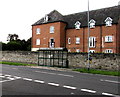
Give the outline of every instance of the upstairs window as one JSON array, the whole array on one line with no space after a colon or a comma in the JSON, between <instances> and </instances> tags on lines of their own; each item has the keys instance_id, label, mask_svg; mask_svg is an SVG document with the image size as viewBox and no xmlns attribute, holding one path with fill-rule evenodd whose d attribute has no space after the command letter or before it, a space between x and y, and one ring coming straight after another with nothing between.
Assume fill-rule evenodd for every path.
<instances>
[{"instance_id":1,"label":"upstairs window","mask_svg":"<svg viewBox=\"0 0 120 97\"><path fill-rule=\"evenodd\" d=\"M113 36L105 36L105 42L113 42Z\"/></svg>"},{"instance_id":2,"label":"upstairs window","mask_svg":"<svg viewBox=\"0 0 120 97\"><path fill-rule=\"evenodd\" d=\"M89 37L89 47L94 48L95 48L95 41L96 37Z\"/></svg>"},{"instance_id":3,"label":"upstairs window","mask_svg":"<svg viewBox=\"0 0 120 97\"><path fill-rule=\"evenodd\" d=\"M95 22L96 24L95 20L91 19L89 23L90 24L90 28L95 28Z\"/></svg>"},{"instance_id":4,"label":"upstairs window","mask_svg":"<svg viewBox=\"0 0 120 97\"><path fill-rule=\"evenodd\" d=\"M54 33L54 26L50 26L50 33Z\"/></svg>"},{"instance_id":5,"label":"upstairs window","mask_svg":"<svg viewBox=\"0 0 120 97\"><path fill-rule=\"evenodd\" d=\"M68 44L71 44L71 40L72 39L68 38Z\"/></svg>"},{"instance_id":6,"label":"upstairs window","mask_svg":"<svg viewBox=\"0 0 120 97\"><path fill-rule=\"evenodd\" d=\"M107 17L105 21L107 27L108 26L112 26L112 19L109 17Z\"/></svg>"},{"instance_id":7,"label":"upstairs window","mask_svg":"<svg viewBox=\"0 0 120 97\"><path fill-rule=\"evenodd\" d=\"M40 39L36 39L36 45L40 45Z\"/></svg>"},{"instance_id":8,"label":"upstairs window","mask_svg":"<svg viewBox=\"0 0 120 97\"><path fill-rule=\"evenodd\" d=\"M78 37L76 37L76 44L80 44L80 38Z\"/></svg>"},{"instance_id":9,"label":"upstairs window","mask_svg":"<svg viewBox=\"0 0 120 97\"><path fill-rule=\"evenodd\" d=\"M73 25L75 25L75 29L78 29L79 31L81 23L78 21Z\"/></svg>"},{"instance_id":10,"label":"upstairs window","mask_svg":"<svg viewBox=\"0 0 120 97\"><path fill-rule=\"evenodd\" d=\"M111 49L107 49L106 48L105 53L113 53L113 50Z\"/></svg>"},{"instance_id":11,"label":"upstairs window","mask_svg":"<svg viewBox=\"0 0 120 97\"><path fill-rule=\"evenodd\" d=\"M36 34L40 34L40 28L37 28L36 30Z\"/></svg>"}]
</instances>

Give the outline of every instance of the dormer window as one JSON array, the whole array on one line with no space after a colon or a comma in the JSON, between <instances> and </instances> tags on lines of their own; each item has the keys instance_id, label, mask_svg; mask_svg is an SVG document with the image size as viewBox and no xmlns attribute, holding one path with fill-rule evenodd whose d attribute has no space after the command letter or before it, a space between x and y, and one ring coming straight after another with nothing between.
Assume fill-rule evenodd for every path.
<instances>
[{"instance_id":1,"label":"dormer window","mask_svg":"<svg viewBox=\"0 0 120 97\"><path fill-rule=\"evenodd\" d=\"M73 25L75 25L75 29L80 29L80 27L81 23L78 21Z\"/></svg>"},{"instance_id":2,"label":"dormer window","mask_svg":"<svg viewBox=\"0 0 120 97\"><path fill-rule=\"evenodd\" d=\"M44 22L47 22L48 20L48 15L45 15L44 20Z\"/></svg>"},{"instance_id":3,"label":"dormer window","mask_svg":"<svg viewBox=\"0 0 120 97\"><path fill-rule=\"evenodd\" d=\"M89 23L90 24L90 28L95 28L95 22L96 24L95 20L91 19Z\"/></svg>"},{"instance_id":4,"label":"dormer window","mask_svg":"<svg viewBox=\"0 0 120 97\"><path fill-rule=\"evenodd\" d=\"M112 19L109 17L107 17L105 21L106 22L106 26L112 26Z\"/></svg>"}]
</instances>

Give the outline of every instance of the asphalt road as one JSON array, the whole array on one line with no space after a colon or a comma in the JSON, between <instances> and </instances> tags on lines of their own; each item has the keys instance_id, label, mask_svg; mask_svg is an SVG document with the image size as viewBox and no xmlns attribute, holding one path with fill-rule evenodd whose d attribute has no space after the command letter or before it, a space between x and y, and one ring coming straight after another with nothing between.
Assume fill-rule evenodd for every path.
<instances>
[{"instance_id":1,"label":"asphalt road","mask_svg":"<svg viewBox=\"0 0 120 97\"><path fill-rule=\"evenodd\" d=\"M0 85L2 85L2 95L93 95L94 96L98 95L113 96L120 97L120 90L119 92L120 86L120 78L112 76L96 75L94 74L80 73L68 71L61 71L44 69L27 67L21 66L16 66L4 65L0 64L1 67L2 65L2 72L0 72L0 78L2 78L2 80L0 80Z\"/></svg>"}]
</instances>

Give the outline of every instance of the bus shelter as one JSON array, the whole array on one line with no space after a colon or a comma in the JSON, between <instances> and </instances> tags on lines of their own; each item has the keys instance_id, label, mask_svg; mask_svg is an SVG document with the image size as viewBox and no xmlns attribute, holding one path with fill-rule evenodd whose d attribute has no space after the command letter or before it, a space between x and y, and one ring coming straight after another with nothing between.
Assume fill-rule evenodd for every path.
<instances>
[{"instance_id":1,"label":"bus shelter","mask_svg":"<svg viewBox=\"0 0 120 97\"><path fill-rule=\"evenodd\" d=\"M40 48L38 51L38 65L40 66L44 66L59 67L63 67L68 68L68 50L65 48Z\"/></svg>"}]
</instances>

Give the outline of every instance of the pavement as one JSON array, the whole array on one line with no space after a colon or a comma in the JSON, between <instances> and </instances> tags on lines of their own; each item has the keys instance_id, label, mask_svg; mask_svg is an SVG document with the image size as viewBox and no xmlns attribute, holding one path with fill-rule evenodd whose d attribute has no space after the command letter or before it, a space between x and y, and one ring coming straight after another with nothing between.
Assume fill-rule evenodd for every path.
<instances>
[{"instance_id":1,"label":"pavement","mask_svg":"<svg viewBox=\"0 0 120 97\"><path fill-rule=\"evenodd\" d=\"M0 64L1 67L2 65L2 72L0 72L0 78L2 78L2 80L0 80L0 85L2 85L2 93L3 97L5 96L3 95L39 95L62 95L60 96L64 95L75 96L75 97L80 96L85 96L83 95L90 96L105 96L120 97L120 90L119 92L120 84L120 77L110 76L94 74L81 73L77 72L71 71L71 69L47 67L36 66L38 67L33 66L29 67L30 66L24 67L26 66L20 66L4 65Z\"/></svg>"}]
</instances>

